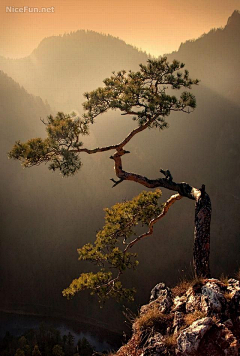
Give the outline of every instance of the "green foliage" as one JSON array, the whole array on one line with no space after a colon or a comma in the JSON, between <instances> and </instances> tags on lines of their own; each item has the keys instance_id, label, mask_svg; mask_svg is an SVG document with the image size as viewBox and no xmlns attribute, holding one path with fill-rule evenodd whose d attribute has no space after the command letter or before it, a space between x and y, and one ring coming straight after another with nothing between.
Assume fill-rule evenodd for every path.
<instances>
[{"instance_id":1,"label":"green foliage","mask_svg":"<svg viewBox=\"0 0 240 356\"><path fill-rule=\"evenodd\" d=\"M74 353L74 336L69 332L66 338L66 341L64 349L66 354L66 356L72 356Z\"/></svg>"},{"instance_id":2,"label":"green foliage","mask_svg":"<svg viewBox=\"0 0 240 356\"><path fill-rule=\"evenodd\" d=\"M77 154L78 148L82 146L82 142L79 142L79 135L88 135L88 126L86 122L82 120L74 113L67 115L59 112L54 119L51 115L47 118L47 122L44 122L48 136L46 139L37 138L29 140L26 143L16 142L13 148L9 154L9 157L22 161L23 167L32 167L32 166L50 162L49 169L54 171L59 169L63 176L68 176L74 174L81 166L81 161Z\"/></svg>"},{"instance_id":3,"label":"green foliage","mask_svg":"<svg viewBox=\"0 0 240 356\"><path fill-rule=\"evenodd\" d=\"M128 252L129 242L130 238L137 235L136 230L137 225L148 226L150 221L161 213L163 205L159 206L158 201L161 195L161 191L157 190L153 192L143 192L131 200L116 204L110 209L105 209L105 224L102 230L97 233L95 244L88 243L78 250L79 260L89 261L98 266L100 270L98 272L82 273L80 277L72 282L68 288L63 291L63 296L71 297L81 290L89 289L91 293L97 295L101 303L111 297L120 300L124 299L133 300L135 290L124 288L119 279L120 275L127 269L135 269L139 262L136 260L137 254ZM117 272L115 276L113 271Z\"/></svg>"},{"instance_id":4,"label":"green foliage","mask_svg":"<svg viewBox=\"0 0 240 356\"><path fill-rule=\"evenodd\" d=\"M25 337L23 335L18 341L19 346L22 350L27 344L27 341Z\"/></svg>"},{"instance_id":5,"label":"green foliage","mask_svg":"<svg viewBox=\"0 0 240 356\"><path fill-rule=\"evenodd\" d=\"M62 347L59 345L55 345L52 350L52 354L55 356L64 356L64 353Z\"/></svg>"},{"instance_id":6,"label":"green foliage","mask_svg":"<svg viewBox=\"0 0 240 356\"><path fill-rule=\"evenodd\" d=\"M38 345L35 345L33 351L32 352L32 356L41 356L42 355L39 349Z\"/></svg>"},{"instance_id":7,"label":"green foliage","mask_svg":"<svg viewBox=\"0 0 240 356\"><path fill-rule=\"evenodd\" d=\"M58 113L55 118L49 116L46 123L47 139L36 138L30 140L25 143L16 142L8 157L20 160L24 167L30 167L44 163L49 163L49 169L53 171L58 170L64 176L69 176L74 174L81 168L80 152L84 151L79 136L88 134L89 124L94 123L94 119L99 115L109 110L119 110L122 115L131 115L137 121L140 126L148 122L148 127L162 129L167 127L166 117L170 115L171 111L181 111L188 112L196 107L196 101L194 96L189 92L182 92L179 98L173 95L168 95L166 92L168 86L173 89L190 88L194 84L198 84L198 80L192 80L189 76L189 72L183 69L185 65L175 60L170 65L166 57L156 60L148 60L147 65L140 65L140 70L136 72L129 71L128 73L123 70L113 74L111 77L104 80L104 87L95 90L89 93L85 93L86 100L83 104L85 111L81 119L74 113L67 115L61 112Z\"/></svg>"},{"instance_id":8,"label":"green foliage","mask_svg":"<svg viewBox=\"0 0 240 356\"><path fill-rule=\"evenodd\" d=\"M25 352L23 350L19 349L17 349L15 355L13 356L25 356Z\"/></svg>"},{"instance_id":9,"label":"green foliage","mask_svg":"<svg viewBox=\"0 0 240 356\"><path fill-rule=\"evenodd\" d=\"M117 73L113 72L112 76L104 80L105 87L84 94L87 100L83 105L87 112L84 116L87 120L94 121L94 118L110 109L118 109L125 114L134 115L134 120L138 121L139 125L143 125L148 120L152 121L151 127L165 128L167 124L164 118L169 115L172 110L177 111L184 111L196 107L195 97L190 92L183 92L178 100L175 96L167 95L166 90L169 86L173 89L179 89L182 87L191 88L191 85L198 84L199 80L193 80L189 77L189 73L186 69L183 73L184 64L174 60L172 64L169 64L166 57L156 60L149 60L147 65L140 65L140 70L136 72L129 71L128 73L124 70Z\"/></svg>"},{"instance_id":10,"label":"green foliage","mask_svg":"<svg viewBox=\"0 0 240 356\"><path fill-rule=\"evenodd\" d=\"M93 355L94 349L90 344L86 338L84 336L82 339L78 341L77 347L78 351L78 354L82 356L89 356Z\"/></svg>"},{"instance_id":11,"label":"green foliage","mask_svg":"<svg viewBox=\"0 0 240 356\"><path fill-rule=\"evenodd\" d=\"M41 356L39 355L48 356L70 356L74 355L89 356L93 354L94 349L91 345L86 338L78 339L77 348L74 344L74 337L70 332L66 335L61 336L60 331L52 327L42 323L40 324L38 329L34 330L35 329L28 330L25 334L20 337L16 337L7 332L4 338L0 342L0 355L9 356Z\"/></svg>"}]
</instances>

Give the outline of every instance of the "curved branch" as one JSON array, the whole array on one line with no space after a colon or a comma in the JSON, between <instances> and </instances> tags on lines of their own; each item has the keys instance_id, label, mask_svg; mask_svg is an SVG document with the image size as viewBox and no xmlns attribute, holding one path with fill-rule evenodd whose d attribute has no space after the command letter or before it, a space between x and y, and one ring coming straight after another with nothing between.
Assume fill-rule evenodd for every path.
<instances>
[{"instance_id":1,"label":"curved branch","mask_svg":"<svg viewBox=\"0 0 240 356\"><path fill-rule=\"evenodd\" d=\"M150 221L148 226L149 230L146 232L140 235L129 243L127 245L123 252L124 256L130 248L131 248L138 242L144 238L153 234L154 226L154 225L166 215L170 207L178 200L182 199L183 198L180 194L176 194L174 195L173 195L168 199L164 205L162 212L155 218L154 218ZM117 276L111 279L107 282L99 285L95 288L98 289L104 287L109 289L106 295L110 294L112 289L113 289L116 281L118 281L123 273L123 271L119 270Z\"/></svg>"},{"instance_id":2,"label":"curved branch","mask_svg":"<svg viewBox=\"0 0 240 356\"><path fill-rule=\"evenodd\" d=\"M155 218L150 221L149 226L149 230L136 238L128 244L124 251L124 253L126 253L128 249L133 247L138 241L144 238L153 234L153 229L154 225L166 215L170 207L178 200L182 199L183 198L180 194L176 194L174 195L173 195L168 199L164 205L163 211Z\"/></svg>"},{"instance_id":3,"label":"curved branch","mask_svg":"<svg viewBox=\"0 0 240 356\"><path fill-rule=\"evenodd\" d=\"M180 195L196 201L198 200L201 195L201 191L184 182L178 183L173 181L172 179L166 178L150 179L144 176L135 173L127 172L122 169L122 161L121 157L126 153L123 149L118 149L112 157L115 163L114 169L115 168L116 175L119 179L123 180L127 180L136 182L146 187L151 188L162 187L174 191L178 192Z\"/></svg>"},{"instance_id":4,"label":"curved branch","mask_svg":"<svg viewBox=\"0 0 240 356\"><path fill-rule=\"evenodd\" d=\"M94 149L82 148L75 149L70 151L81 153L84 152L88 154L92 154L102 152L104 152L115 149L117 151L110 158L114 160L115 164L114 165L116 175L120 180L118 183L122 182L123 180L127 180L136 182L146 187L151 188L162 187L177 192L181 195L190 199L197 201L201 195L201 190L197 189L193 187L187 183L183 182L177 183L167 177L166 178L150 179L144 176L138 174L127 172L122 169L122 161L121 156L130 152L123 149L126 144L137 134L146 129L151 125L155 118L151 118L144 124L136 128L130 132L124 140L117 144L103 147L98 147ZM114 185L116 187L116 181Z\"/></svg>"},{"instance_id":5,"label":"curved branch","mask_svg":"<svg viewBox=\"0 0 240 356\"><path fill-rule=\"evenodd\" d=\"M69 151L76 152L84 152L90 154L98 153L100 152L104 152L115 149L117 150L121 149L138 133L144 130L151 125L151 123L155 120L153 119L149 119L146 123L138 127L131 131L123 141L117 144L103 147L98 147L94 149L82 148L74 149Z\"/></svg>"}]
</instances>

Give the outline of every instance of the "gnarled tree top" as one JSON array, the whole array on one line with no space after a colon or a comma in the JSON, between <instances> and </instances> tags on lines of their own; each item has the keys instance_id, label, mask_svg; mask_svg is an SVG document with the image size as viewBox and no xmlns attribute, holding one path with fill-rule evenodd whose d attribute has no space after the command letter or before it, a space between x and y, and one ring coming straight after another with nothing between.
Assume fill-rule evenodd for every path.
<instances>
[{"instance_id":1,"label":"gnarled tree top","mask_svg":"<svg viewBox=\"0 0 240 356\"><path fill-rule=\"evenodd\" d=\"M167 127L166 117L173 111L182 111L188 113L196 107L196 101L194 95L189 92L182 91L179 97L167 94L167 90L169 87L173 89L190 88L193 84L197 84L200 81L191 79L187 70L183 70L184 64L175 60L170 64L165 56L158 60L149 60L146 65L140 64L140 71L134 72L121 71L104 80L104 86L93 91L85 94L86 101L83 104L85 111L81 118L74 114L68 115L62 113L58 113L55 118L50 115L45 123L47 134L47 139L36 138L30 140L25 143L17 142L9 154L9 157L20 160L24 167L29 167L43 163L49 163L49 169L54 171L58 169L63 176L74 175L81 167L80 153L85 152L89 154L111 150L113 149L120 150L130 141L133 136L147 128L157 128L162 129ZM137 121L138 125L124 140L119 143L113 145L100 148L89 149L84 147L79 137L88 134L90 124L94 123L95 118L108 110L119 110L122 115L130 115Z\"/></svg>"}]
</instances>

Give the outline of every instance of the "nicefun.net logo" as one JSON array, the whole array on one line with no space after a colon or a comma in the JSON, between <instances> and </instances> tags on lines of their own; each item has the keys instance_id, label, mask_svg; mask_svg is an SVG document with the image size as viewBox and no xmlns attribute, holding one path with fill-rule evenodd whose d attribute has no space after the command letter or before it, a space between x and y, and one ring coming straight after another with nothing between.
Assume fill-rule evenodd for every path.
<instances>
[{"instance_id":1,"label":"nicefun.net logo","mask_svg":"<svg viewBox=\"0 0 240 356\"><path fill-rule=\"evenodd\" d=\"M53 13L55 12L55 8L53 6L51 7L32 7L26 6L20 7L6 6L6 12L9 13Z\"/></svg>"}]
</instances>

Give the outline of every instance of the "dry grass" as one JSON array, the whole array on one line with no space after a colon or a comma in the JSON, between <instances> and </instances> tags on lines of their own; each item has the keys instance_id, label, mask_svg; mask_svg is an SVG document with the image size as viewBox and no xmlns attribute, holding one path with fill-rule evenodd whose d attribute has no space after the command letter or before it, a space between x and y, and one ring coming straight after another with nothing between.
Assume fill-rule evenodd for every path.
<instances>
[{"instance_id":1,"label":"dry grass","mask_svg":"<svg viewBox=\"0 0 240 356\"><path fill-rule=\"evenodd\" d=\"M221 274L220 278L219 278L222 283L227 286L228 285L228 281L229 277L223 274Z\"/></svg>"},{"instance_id":2,"label":"dry grass","mask_svg":"<svg viewBox=\"0 0 240 356\"><path fill-rule=\"evenodd\" d=\"M178 296L182 297L191 286L196 292L204 283L205 279L203 278L194 278L196 279L188 280L182 280L178 285L171 289L174 297Z\"/></svg>"},{"instance_id":3,"label":"dry grass","mask_svg":"<svg viewBox=\"0 0 240 356\"><path fill-rule=\"evenodd\" d=\"M199 311L195 311L194 313L186 314L184 318L185 324L188 326L190 326L193 322L197 320L205 317L206 316L203 312Z\"/></svg>"},{"instance_id":4,"label":"dry grass","mask_svg":"<svg viewBox=\"0 0 240 356\"><path fill-rule=\"evenodd\" d=\"M168 349L170 349L174 347L174 349L177 344L177 335L172 335L174 334L166 336L164 342Z\"/></svg>"},{"instance_id":5,"label":"dry grass","mask_svg":"<svg viewBox=\"0 0 240 356\"><path fill-rule=\"evenodd\" d=\"M137 331L141 331L152 328L154 327L155 329L160 331L164 334L166 330L170 323L173 318L173 316L168 314L164 314L159 311L157 303L153 305L145 312L138 317L137 317L133 325L134 330Z\"/></svg>"},{"instance_id":6,"label":"dry grass","mask_svg":"<svg viewBox=\"0 0 240 356\"><path fill-rule=\"evenodd\" d=\"M173 296L175 297L177 296L181 296L185 294L187 290L191 287L191 281L183 280L178 284L178 285L171 289L172 291Z\"/></svg>"},{"instance_id":7,"label":"dry grass","mask_svg":"<svg viewBox=\"0 0 240 356\"><path fill-rule=\"evenodd\" d=\"M228 301L230 301L232 298L232 293L228 292L224 293L224 298Z\"/></svg>"}]
</instances>

